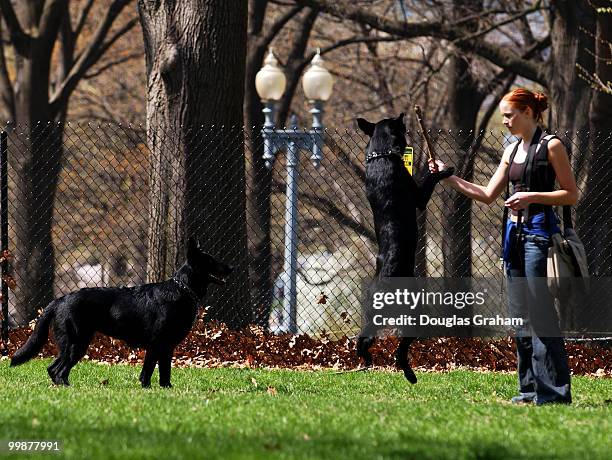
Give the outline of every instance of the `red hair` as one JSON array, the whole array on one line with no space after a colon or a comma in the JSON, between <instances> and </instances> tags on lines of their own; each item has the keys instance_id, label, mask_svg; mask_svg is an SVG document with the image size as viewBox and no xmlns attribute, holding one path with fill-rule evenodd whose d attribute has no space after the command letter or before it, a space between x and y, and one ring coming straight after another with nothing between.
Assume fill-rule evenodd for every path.
<instances>
[{"instance_id":1,"label":"red hair","mask_svg":"<svg viewBox=\"0 0 612 460\"><path fill-rule=\"evenodd\" d=\"M527 107L531 108L535 119L537 122L542 123L542 114L548 107L548 98L544 93L538 92L533 92L524 88L516 88L505 95L502 100L509 102L514 107L522 111L526 110Z\"/></svg>"}]
</instances>

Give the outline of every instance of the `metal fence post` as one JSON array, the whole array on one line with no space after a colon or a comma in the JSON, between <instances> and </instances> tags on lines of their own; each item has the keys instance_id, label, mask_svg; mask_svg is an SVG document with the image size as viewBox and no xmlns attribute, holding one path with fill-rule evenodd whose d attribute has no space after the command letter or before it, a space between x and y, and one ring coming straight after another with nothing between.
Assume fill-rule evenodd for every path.
<instances>
[{"instance_id":1,"label":"metal fence post","mask_svg":"<svg viewBox=\"0 0 612 460\"><path fill-rule=\"evenodd\" d=\"M312 115L312 128L310 132L313 138L312 143L312 151L311 160L314 167L318 168L323 157L323 125L322 121L323 111L323 101L314 101L314 105L310 112Z\"/></svg>"},{"instance_id":2,"label":"metal fence post","mask_svg":"<svg viewBox=\"0 0 612 460\"><path fill-rule=\"evenodd\" d=\"M285 216L285 241L284 264L284 295L283 297L284 311L289 312L290 322L290 333L297 333L297 238L298 184L299 150L294 140L288 143L286 166L287 172L286 209ZM292 129L295 131L297 127L294 116L292 119Z\"/></svg>"},{"instance_id":3,"label":"metal fence post","mask_svg":"<svg viewBox=\"0 0 612 460\"><path fill-rule=\"evenodd\" d=\"M0 226L1 240L0 242L3 256L8 249L8 137L7 132L3 131L0 134ZM3 257L1 267L2 282L1 283L2 309L2 340L4 345L1 352L6 355L8 351L8 285L4 277L8 276L9 268L8 257Z\"/></svg>"},{"instance_id":4,"label":"metal fence post","mask_svg":"<svg viewBox=\"0 0 612 460\"><path fill-rule=\"evenodd\" d=\"M296 115L292 115L290 122L290 130L275 130L273 120L274 106L272 101L267 101L264 111L266 119L262 132L264 143L264 153L263 157L267 167L271 168L278 149L287 147L286 178L285 239L284 262L282 275L283 287L283 312L289 316L289 332L298 333L297 318L297 269L298 239L297 235L298 225L298 189L299 167L299 149L309 150L312 154L311 159L315 167L318 167L323 157L322 152L323 142L322 107L320 103L313 110L313 126L311 131L307 133L298 131Z\"/></svg>"}]
</instances>

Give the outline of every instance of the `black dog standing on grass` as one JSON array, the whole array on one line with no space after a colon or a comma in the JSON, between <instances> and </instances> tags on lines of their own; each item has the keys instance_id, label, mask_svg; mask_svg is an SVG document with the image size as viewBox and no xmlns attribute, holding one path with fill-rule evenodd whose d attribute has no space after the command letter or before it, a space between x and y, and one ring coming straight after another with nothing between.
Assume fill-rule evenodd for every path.
<instances>
[{"instance_id":1,"label":"black dog standing on grass","mask_svg":"<svg viewBox=\"0 0 612 460\"><path fill-rule=\"evenodd\" d=\"M12 357L11 366L22 364L37 355L47 341L49 327L52 322L55 340L59 351L58 356L48 368L48 373L55 384L69 385L68 378L70 371L85 354L96 331L124 341L131 347L142 347L147 349L140 380L143 387L149 387L154 368L159 362L160 386L170 388L171 361L175 347L185 338L193 326L199 307L203 302L209 282L223 284L233 268L215 259L201 250L194 240L189 239L187 251L187 259L170 280L166 281L127 288L86 288L54 300L44 310L29 339Z\"/></svg>"},{"instance_id":2,"label":"black dog standing on grass","mask_svg":"<svg viewBox=\"0 0 612 460\"><path fill-rule=\"evenodd\" d=\"M366 152L366 194L372 210L379 251L377 258L376 278L407 277L414 277L416 249L418 233L416 213L416 209L425 209L437 182L453 174L452 168L436 173L427 174L422 184L418 186L403 164L402 156L407 144L405 136L404 112L398 118L384 119L374 124L362 118L357 119L358 125L363 132L370 137ZM417 379L408 361L408 347L415 338L403 337L396 352L396 363L404 372L405 377L412 383L416 383ZM372 365L372 356L369 350L374 341L374 337L361 335L357 343L357 355L363 358L366 366Z\"/></svg>"}]
</instances>

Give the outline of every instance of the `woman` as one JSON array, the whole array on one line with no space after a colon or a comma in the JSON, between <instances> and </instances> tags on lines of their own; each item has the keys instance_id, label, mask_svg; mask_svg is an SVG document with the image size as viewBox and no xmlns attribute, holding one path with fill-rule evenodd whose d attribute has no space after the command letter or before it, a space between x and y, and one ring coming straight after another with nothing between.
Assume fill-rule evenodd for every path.
<instances>
[{"instance_id":1,"label":"woman","mask_svg":"<svg viewBox=\"0 0 612 460\"><path fill-rule=\"evenodd\" d=\"M507 186L509 180L513 187L513 194L504 202L509 211L509 217L505 223L504 254L504 265L508 283L508 301L510 313L528 318L527 332L518 334L515 340L517 351L519 383L519 395L512 398L513 404L536 403L540 405L550 403L571 403L570 374L566 350L559 328L553 299L541 279L546 277L547 255L551 234L559 231L557 218L552 209L555 205L573 205L577 202L578 192L566 149L559 139L551 138L547 145L548 166L544 161L542 168L553 168L549 176L539 175L534 185L533 175L529 180L523 173L529 156L534 155L541 140L545 135L539 125L542 121L542 112L548 108L546 95L519 88L505 95L499 105L504 126L520 140L506 147L499 166L486 187L452 176L442 181L470 198L491 205ZM442 161L429 162L430 171L445 169L446 165ZM555 177L559 187L553 191ZM550 177L549 181L540 178Z\"/></svg>"}]
</instances>

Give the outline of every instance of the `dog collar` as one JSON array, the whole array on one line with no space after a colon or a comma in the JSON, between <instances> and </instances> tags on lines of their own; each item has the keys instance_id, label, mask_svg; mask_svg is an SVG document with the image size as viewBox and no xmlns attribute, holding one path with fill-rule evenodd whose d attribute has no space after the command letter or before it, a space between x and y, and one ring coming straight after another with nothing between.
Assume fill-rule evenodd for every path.
<instances>
[{"instance_id":1,"label":"dog collar","mask_svg":"<svg viewBox=\"0 0 612 460\"><path fill-rule=\"evenodd\" d=\"M365 159L366 163L367 163L377 158L386 157L396 155L396 156L400 156L399 154L400 150L398 149L388 149L390 150L378 151L371 151L373 152L366 153L366 157Z\"/></svg>"},{"instance_id":2,"label":"dog collar","mask_svg":"<svg viewBox=\"0 0 612 460\"><path fill-rule=\"evenodd\" d=\"M185 291L194 302L198 306L201 302L201 300L197 295L191 288L181 281L174 277L171 279L178 285L181 290Z\"/></svg>"}]
</instances>

